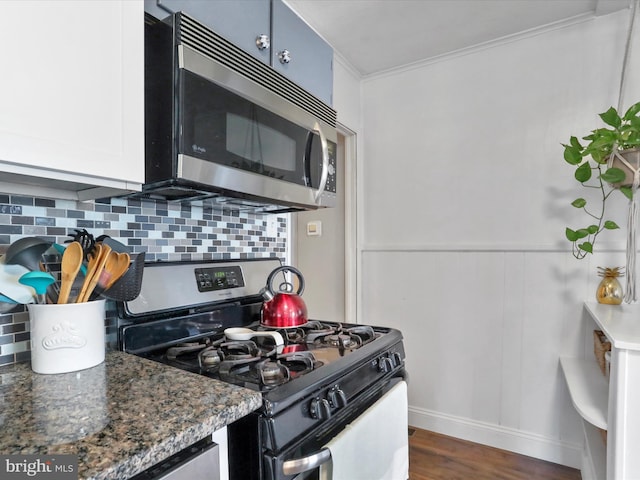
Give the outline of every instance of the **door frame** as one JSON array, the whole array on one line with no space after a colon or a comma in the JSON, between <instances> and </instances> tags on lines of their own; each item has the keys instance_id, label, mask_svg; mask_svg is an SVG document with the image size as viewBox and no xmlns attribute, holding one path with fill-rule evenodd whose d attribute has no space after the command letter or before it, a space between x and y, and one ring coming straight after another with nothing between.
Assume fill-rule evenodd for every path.
<instances>
[{"instance_id":1,"label":"door frame","mask_svg":"<svg viewBox=\"0 0 640 480\"><path fill-rule=\"evenodd\" d=\"M358 178L357 133L342 124L338 123L337 127L338 133L344 137L345 177L344 181L345 209L344 215L345 223L344 229L345 235L344 253L345 253L344 277L345 283L345 307L344 318L351 323L359 323L359 275L360 269L358 240L360 229L360 218L358 206Z\"/></svg>"}]
</instances>

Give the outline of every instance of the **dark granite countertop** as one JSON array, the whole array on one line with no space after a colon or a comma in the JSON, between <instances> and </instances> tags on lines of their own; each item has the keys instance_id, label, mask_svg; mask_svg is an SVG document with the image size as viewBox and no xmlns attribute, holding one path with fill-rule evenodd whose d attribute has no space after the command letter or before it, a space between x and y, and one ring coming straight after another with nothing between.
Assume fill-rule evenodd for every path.
<instances>
[{"instance_id":1,"label":"dark granite countertop","mask_svg":"<svg viewBox=\"0 0 640 480\"><path fill-rule=\"evenodd\" d=\"M257 392L214 380L121 352L108 352L104 363L92 368L72 373L45 375L33 373L29 364L19 364L0 368L0 454L70 454L78 456L79 479L125 479L140 472L260 407L261 395Z\"/></svg>"}]
</instances>

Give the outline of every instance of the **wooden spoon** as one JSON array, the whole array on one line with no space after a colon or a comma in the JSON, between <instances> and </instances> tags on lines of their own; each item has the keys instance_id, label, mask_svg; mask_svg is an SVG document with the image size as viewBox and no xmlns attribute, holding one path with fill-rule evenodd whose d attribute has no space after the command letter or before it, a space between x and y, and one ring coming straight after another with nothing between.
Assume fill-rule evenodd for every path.
<instances>
[{"instance_id":1,"label":"wooden spoon","mask_svg":"<svg viewBox=\"0 0 640 480\"><path fill-rule=\"evenodd\" d=\"M82 247L79 242L71 242L63 253L61 267L61 282L60 293L58 299L58 304L63 304L67 303L72 286L83 261L83 252Z\"/></svg>"},{"instance_id":2,"label":"wooden spoon","mask_svg":"<svg viewBox=\"0 0 640 480\"><path fill-rule=\"evenodd\" d=\"M112 251L109 256L105 265L105 269L109 274L109 278L106 285L105 290L111 288L111 286L125 274L130 265L130 258L129 254L125 252L121 253L114 252Z\"/></svg>"}]
</instances>

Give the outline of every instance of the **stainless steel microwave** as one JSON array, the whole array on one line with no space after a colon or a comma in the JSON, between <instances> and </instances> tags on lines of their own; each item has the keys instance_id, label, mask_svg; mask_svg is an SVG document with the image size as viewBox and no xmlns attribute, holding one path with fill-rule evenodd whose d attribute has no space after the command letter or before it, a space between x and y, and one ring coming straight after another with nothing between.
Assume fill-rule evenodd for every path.
<instances>
[{"instance_id":1,"label":"stainless steel microwave","mask_svg":"<svg viewBox=\"0 0 640 480\"><path fill-rule=\"evenodd\" d=\"M336 112L305 90L184 13L179 12L162 21L149 17L145 18L145 93L146 181L142 195L181 202L199 200L226 207L267 212L297 211L334 206L336 201Z\"/></svg>"}]
</instances>

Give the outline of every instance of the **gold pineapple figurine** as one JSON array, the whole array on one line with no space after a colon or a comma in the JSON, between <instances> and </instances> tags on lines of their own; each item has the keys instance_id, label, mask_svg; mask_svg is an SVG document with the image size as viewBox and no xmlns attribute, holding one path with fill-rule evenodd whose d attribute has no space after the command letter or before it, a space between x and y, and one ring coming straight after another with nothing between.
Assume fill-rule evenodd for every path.
<instances>
[{"instance_id":1,"label":"gold pineapple figurine","mask_svg":"<svg viewBox=\"0 0 640 480\"><path fill-rule=\"evenodd\" d=\"M597 301L602 304L617 305L622 303L624 294L623 289L618 279L618 277L624 276L623 267L618 267L608 268L598 267L598 275L603 278L598 287L596 293Z\"/></svg>"}]
</instances>

